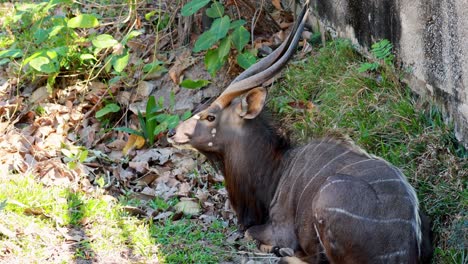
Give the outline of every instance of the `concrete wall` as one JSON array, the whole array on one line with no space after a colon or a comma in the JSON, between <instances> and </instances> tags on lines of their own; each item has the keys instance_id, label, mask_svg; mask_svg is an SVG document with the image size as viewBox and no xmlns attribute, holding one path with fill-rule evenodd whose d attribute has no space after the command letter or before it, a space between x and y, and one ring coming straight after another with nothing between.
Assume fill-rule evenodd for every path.
<instances>
[{"instance_id":1,"label":"concrete wall","mask_svg":"<svg viewBox=\"0 0 468 264\"><path fill-rule=\"evenodd\" d=\"M349 38L365 52L375 42L382 39L388 39L393 43L397 57L397 63L404 69L410 69L406 80L413 90L425 96L431 96L442 108L447 119L454 122L457 138L468 147L468 0L311 0L313 11L310 23L314 26L320 24L322 30L326 30L338 37Z\"/></svg>"}]
</instances>

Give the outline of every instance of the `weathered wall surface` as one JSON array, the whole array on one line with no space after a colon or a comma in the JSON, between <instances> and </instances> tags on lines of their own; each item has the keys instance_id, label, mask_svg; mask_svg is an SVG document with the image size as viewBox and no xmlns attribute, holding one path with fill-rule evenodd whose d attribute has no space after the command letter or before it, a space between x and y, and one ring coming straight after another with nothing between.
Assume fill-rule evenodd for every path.
<instances>
[{"instance_id":1,"label":"weathered wall surface","mask_svg":"<svg viewBox=\"0 0 468 264\"><path fill-rule=\"evenodd\" d=\"M320 0L311 0L313 11L310 23L314 26L320 24L322 30L326 29L337 37L348 38L365 51L375 42L384 39L390 40L394 45L398 63L404 69L408 69L410 73L407 80L412 89L418 93L427 96L432 96L437 103L441 106L447 119L454 122L457 138L468 147L468 0Z\"/></svg>"}]
</instances>

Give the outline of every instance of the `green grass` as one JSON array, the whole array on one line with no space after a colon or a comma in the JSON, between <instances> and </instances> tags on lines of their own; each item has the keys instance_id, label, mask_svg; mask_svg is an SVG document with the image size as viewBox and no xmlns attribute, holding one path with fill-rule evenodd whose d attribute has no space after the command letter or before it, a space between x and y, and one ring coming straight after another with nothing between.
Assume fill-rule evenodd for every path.
<instances>
[{"instance_id":1,"label":"green grass","mask_svg":"<svg viewBox=\"0 0 468 264\"><path fill-rule=\"evenodd\" d=\"M164 260L168 263L218 263L222 260L229 258L230 250L223 249L226 245L226 232L232 229L224 226L221 221L215 221L206 228L199 224L188 219L184 219L174 222L169 220L163 223L157 225L153 225L150 232L158 244L165 245L165 255Z\"/></svg>"},{"instance_id":2,"label":"green grass","mask_svg":"<svg viewBox=\"0 0 468 264\"><path fill-rule=\"evenodd\" d=\"M158 261L165 263L217 263L222 259L228 258L224 240L231 228L225 226L219 221L215 221L206 228L191 219L183 218L178 221L153 222L128 215L121 207L125 205L137 205L136 201L131 201L122 196L119 200L105 194L101 189L97 188L91 192L75 191L69 186L45 186L32 176L20 175L12 175L0 178L0 227L4 227L14 235L3 234L0 228L0 261L26 261L36 263L52 262L57 263L69 263L77 259L99 261L109 261L119 263L123 261L148 263ZM155 209L168 210L178 200L169 200L155 199L149 203Z\"/></svg>"},{"instance_id":3,"label":"green grass","mask_svg":"<svg viewBox=\"0 0 468 264\"><path fill-rule=\"evenodd\" d=\"M300 142L304 142L311 138L330 136L343 138L349 136L360 146L370 153L384 158L402 169L411 183L417 190L422 209L432 218L435 235L436 257L435 263L462 263L467 260L466 243L468 193L467 189L468 167L468 153L456 140L451 126L444 123L441 112L432 103L416 98L408 88L399 83L396 71L392 67L384 66L377 72L359 74L358 69L364 61L352 48L348 41L337 40L318 50L316 55L306 62L291 66L280 88L276 89L270 103L274 111L279 113L284 123L292 125L285 128ZM311 110L297 109L290 105L304 105L308 101L315 105Z\"/></svg>"}]
</instances>

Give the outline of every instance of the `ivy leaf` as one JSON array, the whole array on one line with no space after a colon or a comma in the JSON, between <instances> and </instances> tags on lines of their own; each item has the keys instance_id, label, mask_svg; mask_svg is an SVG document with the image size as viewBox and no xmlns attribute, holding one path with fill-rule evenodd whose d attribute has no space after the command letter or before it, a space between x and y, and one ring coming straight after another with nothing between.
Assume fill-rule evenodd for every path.
<instances>
[{"instance_id":1,"label":"ivy leaf","mask_svg":"<svg viewBox=\"0 0 468 264\"><path fill-rule=\"evenodd\" d=\"M114 37L108 34L101 34L103 35L98 35L96 38L92 40L92 44L97 48L101 49L108 48L112 47L118 44L118 41L113 38Z\"/></svg>"},{"instance_id":2,"label":"ivy leaf","mask_svg":"<svg viewBox=\"0 0 468 264\"><path fill-rule=\"evenodd\" d=\"M123 71L128 64L129 60L129 54L128 50L125 50L122 55L115 56L112 62L113 67L115 71L119 73Z\"/></svg>"},{"instance_id":3,"label":"ivy leaf","mask_svg":"<svg viewBox=\"0 0 468 264\"><path fill-rule=\"evenodd\" d=\"M81 14L69 20L67 24L69 28L93 28L98 26L99 25L99 21L98 20L94 15L90 14Z\"/></svg>"},{"instance_id":4,"label":"ivy leaf","mask_svg":"<svg viewBox=\"0 0 468 264\"><path fill-rule=\"evenodd\" d=\"M181 13L184 16L189 16L194 14L195 13L200 9L209 3L212 0L193 0L188 3L182 8Z\"/></svg>"},{"instance_id":5,"label":"ivy leaf","mask_svg":"<svg viewBox=\"0 0 468 264\"><path fill-rule=\"evenodd\" d=\"M217 41L216 35L210 30L209 30L200 35L195 44L194 47L193 51L196 52L206 50L212 47Z\"/></svg>"},{"instance_id":6,"label":"ivy leaf","mask_svg":"<svg viewBox=\"0 0 468 264\"><path fill-rule=\"evenodd\" d=\"M197 80L185 79L179 84L183 87L189 89L198 89L203 87L209 84L210 82L210 81L202 79Z\"/></svg>"},{"instance_id":7,"label":"ivy leaf","mask_svg":"<svg viewBox=\"0 0 468 264\"><path fill-rule=\"evenodd\" d=\"M244 52L246 53L242 53L237 56L237 62L243 69L247 69L257 61L256 57L252 54L249 52Z\"/></svg>"},{"instance_id":8,"label":"ivy leaf","mask_svg":"<svg viewBox=\"0 0 468 264\"><path fill-rule=\"evenodd\" d=\"M222 16L223 16L224 12L224 6L218 2L213 2L213 3L210 8L209 7L206 11L207 16L213 18L218 18Z\"/></svg>"},{"instance_id":9,"label":"ivy leaf","mask_svg":"<svg viewBox=\"0 0 468 264\"><path fill-rule=\"evenodd\" d=\"M98 111L96 112L95 116L96 118L100 118L110 113L114 113L120 111L120 106L114 103L109 103L111 104L108 104L104 107Z\"/></svg>"},{"instance_id":10,"label":"ivy leaf","mask_svg":"<svg viewBox=\"0 0 468 264\"><path fill-rule=\"evenodd\" d=\"M205 66L207 70L210 74L211 76L215 76L216 72L221 68L224 63L224 59L223 58L219 56L219 52L218 49L211 49L213 50L208 50L205 56Z\"/></svg>"},{"instance_id":11,"label":"ivy leaf","mask_svg":"<svg viewBox=\"0 0 468 264\"><path fill-rule=\"evenodd\" d=\"M213 32L216 38L216 40L219 40L223 38L227 35L228 29L229 31L230 20L228 16L225 16L221 18L217 18L213 23L209 31Z\"/></svg>"},{"instance_id":12,"label":"ivy leaf","mask_svg":"<svg viewBox=\"0 0 468 264\"><path fill-rule=\"evenodd\" d=\"M231 36L233 43L238 51L242 51L242 50L249 41L250 39L250 33L242 26L241 26L236 29L233 32Z\"/></svg>"}]
</instances>

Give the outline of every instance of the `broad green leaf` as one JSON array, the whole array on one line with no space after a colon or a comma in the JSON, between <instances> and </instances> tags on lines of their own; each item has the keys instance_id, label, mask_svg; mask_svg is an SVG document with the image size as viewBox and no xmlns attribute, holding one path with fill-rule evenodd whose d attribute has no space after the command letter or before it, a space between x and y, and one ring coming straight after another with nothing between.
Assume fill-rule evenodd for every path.
<instances>
[{"instance_id":1,"label":"broad green leaf","mask_svg":"<svg viewBox=\"0 0 468 264\"><path fill-rule=\"evenodd\" d=\"M237 62L243 69L247 69L257 61L256 57L252 54L250 52L246 52L237 55Z\"/></svg>"},{"instance_id":2,"label":"broad green leaf","mask_svg":"<svg viewBox=\"0 0 468 264\"><path fill-rule=\"evenodd\" d=\"M69 20L67 24L69 28L93 28L99 26L99 22L95 15L89 14L81 14Z\"/></svg>"},{"instance_id":3,"label":"broad green leaf","mask_svg":"<svg viewBox=\"0 0 468 264\"><path fill-rule=\"evenodd\" d=\"M236 20L232 22L231 21L230 28L231 29L235 29L246 24L246 21L242 19L238 19L240 20Z\"/></svg>"},{"instance_id":4,"label":"broad green leaf","mask_svg":"<svg viewBox=\"0 0 468 264\"><path fill-rule=\"evenodd\" d=\"M213 3L210 8L209 7L206 11L207 16L213 18L218 18L224 15L224 6L218 2L213 2Z\"/></svg>"},{"instance_id":5,"label":"broad green leaf","mask_svg":"<svg viewBox=\"0 0 468 264\"><path fill-rule=\"evenodd\" d=\"M148 13L146 13L144 17L145 17L145 20L150 21L152 17L156 14L157 10L153 10L155 11L152 11Z\"/></svg>"},{"instance_id":6,"label":"broad green leaf","mask_svg":"<svg viewBox=\"0 0 468 264\"><path fill-rule=\"evenodd\" d=\"M205 56L205 66L207 70L210 74L211 76L215 76L216 72L221 68L224 63L224 59L219 56L219 54L218 49L211 49L213 50L208 50Z\"/></svg>"},{"instance_id":7,"label":"broad green leaf","mask_svg":"<svg viewBox=\"0 0 468 264\"><path fill-rule=\"evenodd\" d=\"M126 45L128 41L142 34L142 32L138 31L132 31L124 37L121 43L122 45Z\"/></svg>"},{"instance_id":8,"label":"broad green leaf","mask_svg":"<svg viewBox=\"0 0 468 264\"><path fill-rule=\"evenodd\" d=\"M199 37L197 40L193 49L194 52L197 52L209 49L210 48L216 43L218 39L217 39L215 34L210 30L205 32L201 35Z\"/></svg>"},{"instance_id":9,"label":"broad green leaf","mask_svg":"<svg viewBox=\"0 0 468 264\"><path fill-rule=\"evenodd\" d=\"M0 66L2 66L3 65L11 62L11 60L7 58L2 58L4 59L0 59Z\"/></svg>"},{"instance_id":10,"label":"broad green leaf","mask_svg":"<svg viewBox=\"0 0 468 264\"><path fill-rule=\"evenodd\" d=\"M100 118L110 113L114 113L120 111L120 106L114 103L109 103L111 104L108 104L104 107L98 111L96 112L95 116L96 118Z\"/></svg>"},{"instance_id":11,"label":"broad green leaf","mask_svg":"<svg viewBox=\"0 0 468 264\"><path fill-rule=\"evenodd\" d=\"M41 72L48 73L53 73L58 71L58 67L56 67L56 65L54 61L45 56L39 56L29 61L29 65L36 70Z\"/></svg>"},{"instance_id":12,"label":"broad green leaf","mask_svg":"<svg viewBox=\"0 0 468 264\"><path fill-rule=\"evenodd\" d=\"M218 48L218 53L219 57L223 58L227 56L229 54L231 47L231 39L229 36L221 40L221 41Z\"/></svg>"},{"instance_id":13,"label":"broad green leaf","mask_svg":"<svg viewBox=\"0 0 468 264\"><path fill-rule=\"evenodd\" d=\"M16 58L24 56L22 50L18 49L6 49L8 50L4 50L0 51L0 58Z\"/></svg>"},{"instance_id":14,"label":"broad green leaf","mask_svg":"<svg viewBox=\"0 0 468 264\"><path fill-rule=\"evenodd\" d=\"M192 89L198 89L203 87L209 84L210 82L210 81L202 79L197 80L185 79L180 83L180 87L181 86L185 88Z\"/></svg>"},{"instance_id":15,"label":"broad green leaf","mask_svg":"<svg viewBox=\"0 0 468 264\"><path fill-rule=\"evenodd\" d=\"M85 150L81 150L79 154L79 158L78 158L80 163L83 163L87 158L88 154L88 150L84 149Z\"/></svg>"},{"instance_id":16,"label":"broad green leaf","mask_svg":"<svg viewBox=\"0 0 468 264\"><path fill-rule=\"evenodd\" d=\"M188 3L182 8L181 13L184 16L189 16L194 14L195 13L200 9L209 3L212 0L193 0Z\"/></svg>"},{"instance_id":17,"label":"broad green leaf","mask_svg":"<svg viewBox=\"0 0 468 264\"><path fill-rule=\"evenodd\" d=\"M233 43L238 51L242 51L246 44L249 42L250 38L250 34L243 26L239 26L241 27L236 28L231 35L231 40L232 38Z\"/></svg>"},{"instance_id":18,"label":"broad green leaf","mask_svg":"<svg viewBox=\"0 0 468 264\"><path fill-rule=\"evenodd\" d=\"M173 128L177 127L178 123L179 125L180 119L178 115L171 115L164 121L168 123L167 128L169 129L173 129Z\"/></svg>"},{"instance_id":19,"label":"broad green leaf","mask_svg":"<svg viewBox=\"0 0 468 264\"><path fill-rule=\"evenodd\" d=\"M129 54L128 50L125 50L122 55L115 56L112 62L113 67L115 71L119 73L123 71L128 64L129 60Z\"/></svg>"},{"instance_id":20,"label":"broad green leaf","mask_svg":"<svg viewBox=\"0 0 468 264\"><path fill-rule=\"evenodd\" d=\"M49 31L44 29L40 29L39 27L34 33L35 42L36 44L40 44L46 40L47 38L48 40L49 32Z\"/></svg>"},{"instance_id":21,"label":"broad green leaf","mask_svg":"<svg viewBox=\"0 0 468 264\"><path fill-rule=\"evenodd\" d=\"M190 110L187 110L189 111L184 112L182 116L181 115L181 120L184 121L190 118L192 114Z\"/></svg>"},{"instance_id":22,"label":"broad green leaf","mask_svg":"<svg viewBox=\"0 0 468 264\"><path fill-rule=\"evenodd\" d=\"M216 40L219 40L223 38L227 35L228 29L229 31L230 20L228 16L223 16L225 17L215 19L209 31L213 32L216 38Z\"/></svg>"},{"instance_id":23,"label":"broad green leaf","mask_svg":"<svg viewBox=\"0 0 468 264\"><path fill-rule=\"evenodd\" d=\"M92 40L92 44L96 47L100 49L109 48L114 46L118 44L118 41L113 38L114 37L108 34L101 34L103 35L99 35L94 39Z\"/></svg>"},{"instance_id":24,"label":"broad green leaf","mask_svg":"<svg viewBox=\"0 0 468 264\"><path fill-rule=\"evenodd\" d=\"M96 60L96 58L91 54L81 54L80 57L81 60L88 60L92 59Z\"/></svg>"},{"instance_id":25,"label":"broad green leaf","mask_svg":"<svg viewBox=\"0 0 468 264\"><path fill-rule=\"evenodd\" d=\"M60 47L56 47L52 49L52 51L61 56L67 56L68 54L69 47L65 46L58 46ZM50 53L47 53L49 57L51 56Z\"/></svg>"},{"instance_id":26,"label":"broad green leaf","mask_svg":"<svg viewBox=\"0 0 468 264\"><path fill-rule=\"evenodd\" d=\"M163 122L156 126L156 127L154 131L154 134L152 135L157 135L167 130L168 126L168 123L167 122Z\"/></svg>"},{"instance_id":27,"label":"broad green leaf","mask_svg":"<svg viewBox=\"0 0 468 264\"><path fill-rule=\"evenodd\" d=\"M58 57L58 55L56 51L54 50L48 50L45 52L48 57L53 61L57 61L56 60ZM63 55L63 54L64 53L60 54Z\"/></svg>"},{"instance_id":28,"label":"broad green leaf","mask_svg":"<svg viewBox=\"0 0 468 264\"><path fill-rule=\"evenodd\" d=\"M154 119L157 123L161 123L163 122L168 118L169 114L161 113L158 114L152 117L148 120L154 121Z\"/></svg>"},{"instance_id":29,"label":"broad green leaf","mask_svg":"<svg viewBox=\"0 0 468 264\"><path fill-rule=\"evenodd\" d=\"M52 37L56 36L64 27L63 25L59 25L52 27L50 30L49 34L49 38Z\"/></svg>"},{"instance_id":30,"label":"broad green leaf","mask_svg":"<svg viewBox=\"0 0 468 264\"><path fill-rule=\"evenodd\" d=\"M151 119L154 115L159 109L157 109L156 101L154 96L150 96L148 99L146 106L146 118L147 120L151 120Z\"/></svg>"},{"instance_id":31,"label":"broad green leaf","mask_svg":"<svg viewBox=\"0 0 468 264\"><path fill-rule=\"evenodd\" d=\"M163 65L162 67L163 62L158 60L155 60L154 62L147 64L143 67L143 72L146 73L162 72L166 71L166 69Z\"/></svg>"}]
</instances>

